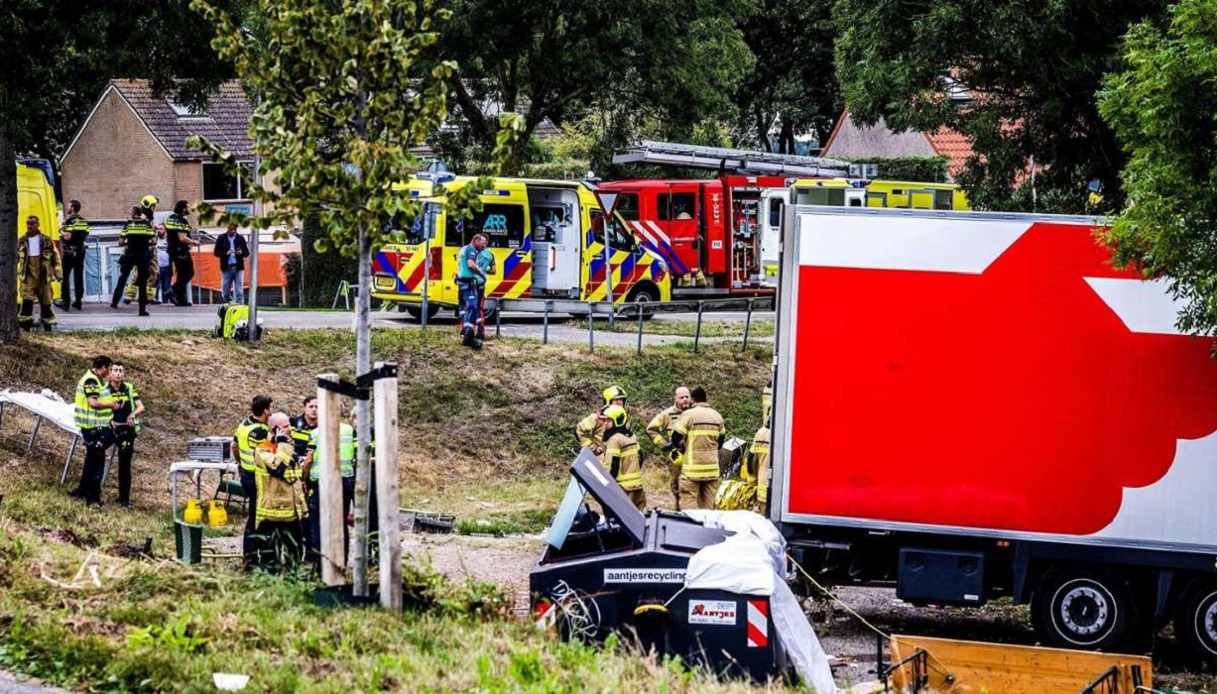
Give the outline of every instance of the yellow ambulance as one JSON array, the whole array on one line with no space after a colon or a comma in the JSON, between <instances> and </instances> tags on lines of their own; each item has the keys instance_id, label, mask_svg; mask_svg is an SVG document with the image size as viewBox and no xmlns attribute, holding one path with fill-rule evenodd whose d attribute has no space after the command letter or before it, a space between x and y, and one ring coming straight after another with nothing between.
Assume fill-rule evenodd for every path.
<instances>
[{"instance_id":1,"label":"yellow ambulance","mask_svg":"<svg viewBox=\"0 0 1217 694\"><path fill-rule=\"evenodd\" d=\"M606 302L611 292L613 303L670 301L671 283L669 268L645 240L634 237L620 220L607 219L593 190L584 182L570 181L499 178L479 194L483 209L468 220L450 218L445 208L445 196L477 181L471 177L453 177L445 181L412 180L401 187L401 193L424 199L424 210L405 233L405 243L391 243L373 251L373 297L402 304L415 318L422 316L422 296L427 295L429 317L442 308L458 308L457 253L477 233L486 233L496 265L486 284L486 298L501 301L506 310L541 310L547 300L554 312L579 312L586 302Z\"/></svg>"},{"instance_id":2,"label":"yellow ambulance","mask_svg":"<svg viewBox=\"0 0 1217 694\"><path fill-rule=\"evenodd\" d=\"M57 244L60 236L58 207L54 189L48 174L39 164L46 164L39 160L32 160L28 162L20 161L16 163L17 171L18 215L16 227L16 233L19 238L25 234L26 220L31 215L39 217L41 232ZM58 300L60 289L59 284L56 280L53 284L53 296ZM20 300L20 288L18 288L18 300Z\"/></svg>"}]
</instances>

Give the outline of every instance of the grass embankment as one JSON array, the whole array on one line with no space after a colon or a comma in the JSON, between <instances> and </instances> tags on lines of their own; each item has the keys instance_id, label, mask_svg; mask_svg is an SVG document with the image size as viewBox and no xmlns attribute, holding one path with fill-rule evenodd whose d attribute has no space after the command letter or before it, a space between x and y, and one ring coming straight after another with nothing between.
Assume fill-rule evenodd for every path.
<instances>
[{"instance_id":1,"label":"grass embankment","mask_svg":"<svg viewBox=\"0 0 1217 694\"><path fill-rule=\"evenodd\" d=\"M134 509L86 509L57 484L66 438L44 426L34 454L23 455L29 422L11 412L0 438L0 666L56 682L99 690L209 691L212 671L252 674L251 691L448 690L676 690L731 689L673 665L639 658L621 648L597 649L556 642L506 617L510 601L497 588L482 584L454 585L425 570L410 569L413 609L403 617L370 610L324 610L313 606L308 579L241 575L230 561L189 568L165 559L173 553L164 470L184 455L186 438L229 433L255 392L267 392L292 411L313 387L316 373L338 371L350 378L353 342L346 331L284 331L253 348L186 333L118 333L35 336L16 346L0 347L0 388L51 389L68 397L92 354L107 353L125 361L150 410L138 446ZM734 434L749 436L759 422L759 392L769 377L769 352L712 347L699 356L679 348L652 348L642 357L603 349L593 357L575 350L504 338L475 355L447 337L388 330L373 336L374 359L399 362L403 506L457 514L469 532L536 531L559 500L572 450L574 421L597 405L603 385L618 381L629 391L638 426L667 402L677 383L705 384ZM647 471L655 504L669 501L663 467L655 464ZM92 553L99 561L97 586L86 571L75 581L82 562ZM151 537L155 559L122 557ZM241 515L235 513L227 532L234 534ZM113 500L113 477L105 494Z\"/></svg>"},{"instance_id":2,"label":"grass embankment","mask_svg":"<svg viewBox=\"0 0 1217 694\"><path fill-rule=\"evenodd\" d=\"M684 336L693 339L696 333L696 321L677 320L644 320L642 331L644 335ZM743 338L746 324L742 321L733 321L715 320L713 314L709 314L704 318L701 330L701 338ZM611 330L612 332L637 334L638 324L636 319L622 318L614 321L611 329L607 319L595 321L597 330ZM773 337L776 331L776 321L769 319L754 319L748 329L750 338Z\"/></svg>"}]
</instances>

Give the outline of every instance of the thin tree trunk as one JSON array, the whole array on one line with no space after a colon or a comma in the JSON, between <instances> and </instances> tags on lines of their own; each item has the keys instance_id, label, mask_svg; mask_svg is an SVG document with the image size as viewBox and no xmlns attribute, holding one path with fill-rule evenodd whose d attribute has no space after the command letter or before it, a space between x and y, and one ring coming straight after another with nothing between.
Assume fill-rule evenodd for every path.
<instances>
[{"instance_id":1,"label":"thin tree trunk","mask_svg":"<svg viewBox=\"0 0 1217 694\"><path fill-rule=\"evenodd\" d=\"M17 279L16 266L18 215L18 199L14 148L10 134L4 124L0 124L0 166L8 166L0 171L0 344L15 343L20 336L17 320Z\"/></svg>"},{"instance_id":2,"label":"thin tree trunk","mask_svg":"<svg viewBox=\"0 0 1217 694\"><path fill-rule=\"evenodd\" d=\"M371 421L369 400L355 400L357 424L356 429L357 451L354 503L353 562L353 595L362 597L368 595L368 536L369 496L371 472L368 452L370 441ZM370 337L369 315L370 311L371 263L371 239L365 228L360 227L358 234L359 263L358 276L358 292L356 304L356 376L364 375L371 370Z\"/></svg>"}]
</instances>

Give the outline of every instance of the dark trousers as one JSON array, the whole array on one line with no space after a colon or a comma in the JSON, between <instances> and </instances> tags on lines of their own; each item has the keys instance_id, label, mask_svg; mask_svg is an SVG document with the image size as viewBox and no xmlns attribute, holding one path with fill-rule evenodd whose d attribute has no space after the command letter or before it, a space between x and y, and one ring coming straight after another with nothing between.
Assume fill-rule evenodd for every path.
<instances>
[{"instance_id":1,"label":"dark trousers","mask_svg":"<svg viewBox=\"0 0 1217 694\"><path fill-rule=\"evenodd\" d=\"M246 499L246 518L242 543L246 566L250 567L255 560L258 552L257 541L254 537L256 524L257 492L255 473L241 468L239 472L239 477Z\"/></svg>"},{"instance_id":2,"label":"dark trousers","mask_svg":"<svg viewBox=\"0 0 1217 694\"><path fill-rule=\"evenodd\" d=\"M308 509L308 528L309 561L319 564L320 558L320 538L321 534L320 517L319 487L317 482L309 481L306 488ZM342 477L342 492L344 539L344 546L349 545L349 531L344 520L350 513L354 490L354 477Z\"/></svg>"},{"instance_id":3,"label":"dark trousers","mask_svg":"<svg viewBox=\"0 0 1217 694\"><path fill-rule=\"evenodd\" d=\"M300 563L304 558L305 543L304 538L304 525L301 520L283 521L265 520L258 525L250 538L252 542L251 551L245 554L247 568L257 568L272 572L277 572L288 569Z\"/></svg>"},{"instance_id":4,"label":"dark trousers","mask_svg":"<svg viewBox=\"0 0 1217 694\"><path fill-rule=\"evenodd\" d=\"M136 273L136 282L138 302L140 313L145 312L148 299L147 294L147 282L149 274L150 256L146 254L133 254L129 253L123 255L120 261L120 276L116 283L112 299L112 306L117 306L127 285L130 274L133 268Z\"/></svg>"},{"instance_id":5,"label":"dark trousers","mask_svg":"<svg viewBox=\"0 0 1217 694\"><path fill-rule=\"evenodd\" d=\"M182 306L190 304L190 299L187 293L187 287L194 275L194 268L192 258L188 255L173 260L174 276L172 287L173 302L177 305Z\"/></svg>"},{"instance_id":6,"label":"dark trousers","mask_svg":"<svg viewBox=\"0 0 1217 694\"><path fill-rule=\"evenodd\" d=\"M80 253L64 252L63 257L63 274L61 286L61 302L65 306L71 302L72 290L74 284L75 294L74 306L80 308L85 293L84 276L85 255L83 249Z\"/></svg>"},{"instance_id":7,"label":"dark trousers","mask_svg":"<svg viewBox=\"0 0 1217 694\"><path fill-rule=\"evenodd\" d=\"M474 334L480 339L484 338L484 322L482 316L482 308L484 300L484 286L472 280L466 281L462 280L458 283L462 322L462 333Z\"/></svg>"},{"instance_id":8,"label":"dark trousers","mask_svg":"<svg viewBox=\"0 0 1217 694\"><path fill-rule=\"evenodd\" d=\"M129 505L132 474L132 464L135 448L135 440L137 436L134 426L119 426L114 428L114 437L117 448L119 484L119 503Z\"/></svg>"},{"instance_id":9,"label":"dark trousers","mask_svg":"<svg viewBox=\"0 0 1217 694\"><path fill-rule=\"evenodd\" d=\"M109 426L81 430L82 439L85 445L85 457L81 480L75 492L88 503L101 503L101 484L105 468L106 452L115 440L113 431Z\"/></svg>"}]
</instances>

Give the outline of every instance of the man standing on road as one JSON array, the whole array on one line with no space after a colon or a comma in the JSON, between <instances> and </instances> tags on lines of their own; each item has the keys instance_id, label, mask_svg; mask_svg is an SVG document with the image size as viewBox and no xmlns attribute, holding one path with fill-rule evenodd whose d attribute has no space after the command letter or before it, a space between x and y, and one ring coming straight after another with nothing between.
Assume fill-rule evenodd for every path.
<instances>
[{"instance_id":1,"label":"man standing on road","mask_svg":"<svg viewBox=\"0 0 1217 694\"><path fill-rule=\"evenodd\" d=\"M101 355L93 359L91 369L86 371L78 382L75 393L74 420L85 446L85 456L81 479L77 487L68 495L82 499L88 504L101 505L101 479L104 469L106 451L114 441L114 434L110 425L113 410L117 409L118 404L108 399L103 392L112 363L109 357Z\"/></svg>"},{"instance_id":2,"label":"man standing on road","mask_svg":"<svg viewBox=\"0 0 1217 694\"><path fill-rule=\"evenodd\" d=\"M136 273L135 281L140 316L150 316L146 309L148 301L147 292L150 268L153 263L154 256L153 252L156 237L150 224L146 218L143 209L137 206L132 208L131 218L124 226L120 236L120 244L126 247L120 262L120 275L115 284L111 305L111 309L117 309L132 270Z\"/></svg>"},{"instance_id":3,"label":"man standing on road","mask_svg":"<svg viewBox=\"0 0 1217 694\"><path fill-rule=\"evenodd\" d=\"M680 457L679 502L680 508L685 510L694 508L713 509L720 475L719 462L719 452L725 437L725 425L721 414L706 404L707 397L704 389L700 386L693 389L691 393L692 405L681 415L673 429L670 455L675 466Z\"/></svg>"},{"instance_id":4,"label":"man standing on road","mask_svg":"<svg viewBox=\"0 0 1217 694\"><path fill-rule=\"evenodd\" d=\"M81 310L85 290L84 281L84 269L86 250L85 244L90 231L89 223L80 214L81 204L77 199L68 202L68 217L61 227L60 244L63 264L60 308L67 312L72 307ZM75 287L75 302L70 300Z\"/></svg>"},{"instance_id":5,"label":"man standing on road","mask_svg":"<svg viewBox=\"0 0 1217 694\"><path fill-rule=\"evenodd\" d=\"M52 308L53 298L53 283L59 276L59 256L54 244L48 237L41 233L38 216L31 215L27 218L26 233L19 241L17 250L18 280L21 286L21 304L17 319L19 327L29 331L33 326L33 301L39 302L41 326L49 332L57 321Z\"/></svg>"},{"instance_id":6,"label":"man standing on road","mask_svg":"<svg viewBox=\"0 0 1217 694\"><path fill-rule=\"evenodd\" d=\"M239 304L244 303L243 283L244 279L245 259L250 253L247 243L243 236L237 233L237 225L229 222L225 234L216 239L213 253L219 259L222 277L222 298L225 303L230 303L235 297L235 302Z\"/></svg>"},{"instance_id":7,"label":"man standing on road","mask_svg":"<svg viewBox=\"0 0 1217 694\"><path fill-rule=\"evenodd\" d=\"M186 289L194 276L194 268L191 252L200 243L191 237L192 229L187 217L190 213L189 203L185 200L178 200L174 207L174 211L164 222L168 244L169 259L172 264L174 276L172 284L171 302L177 306L191 306L190 299Z\"/></svg>"},{"instance_id":8,"label":"man standing on road","mask_svg":"<svg viewBox=\"0 0 1217 694\"><path fill-rule=\"evenodd\" d=\"M600 456L604 453L604 433L610 424L605 415L606 409L613 405L619 405L624 408L626 401L626 391L620 385L612 385L603 391L604 406L589 414L577 423L575 433L580 448L590 448L595 455Z\"/></svg>"},{"instance_id":9,"label":"man standing on road","mask_svg":"<svg viewBox=\"0 0 1217 694\"><path fill-rule=\"evenodd\" d=\"M270 438L270 431L267 423L273 401L268 395L257 395L251 400L250 414L239 423L234 434L234 447L237 453L240 479L247 504L247 511L243 542L243 550L246 568L251 568L256 554L253 537L256 525L257 493L254 452L258 445Z\"/></svg>"},{"instance_id":10,"label":"man standing on road","mask_svg":"<svg viewBox=\"0 0 1217 694\"><path fill-rule=\"evenodd\" d=\"M675 389L674 396L674 403L658 413L651 419L646 428L646 432L655 446L662 451L670 451L672 447L672 432L681 414L690 407L692 402L689 389L684 386L680 386ZM670 483L673 495L676 501L676 510L680 511L679 498L679 463L673 463Z\"/></svg>"},{"instance_id":11,"label":"man standing on road","mask_svg":"<svg viewBox=\"0 0 1217 694\"><path fill-rule=\"evenodd\" d=\"M482 305L487 272L479 263L480 255L486 248L488 237L481 232L473 236L469 244L462 247L457 253L459 300L462 313L462 344L475 349L480 349L482 345L479 335L479 327L483 326L482 315Z\"/></svg>"},{"instance_id":12,"label":"man standing on road","mask_svg":"<svg viewBox=\"0 0 1217 694\"><path fill-rule=\"evenodd\" d=\"M105 396L118 406L112 412L111 424L118 453L119 473L119 505L125 508L131 507L130 494L135 440L140 430L139 416L144 412L144 406L137 390L132 383L125 381L125 366L120 362L113 362L109 372L109 383L104 392Z\"/></svg>"}]
</instances>

